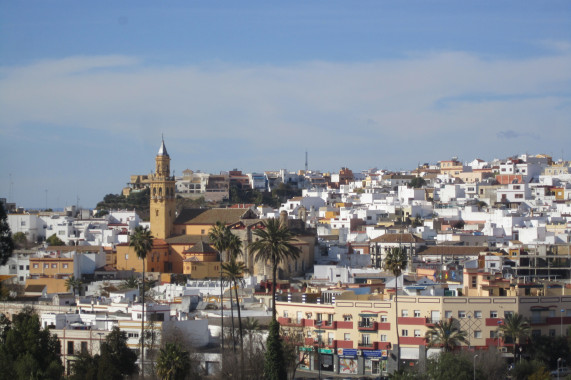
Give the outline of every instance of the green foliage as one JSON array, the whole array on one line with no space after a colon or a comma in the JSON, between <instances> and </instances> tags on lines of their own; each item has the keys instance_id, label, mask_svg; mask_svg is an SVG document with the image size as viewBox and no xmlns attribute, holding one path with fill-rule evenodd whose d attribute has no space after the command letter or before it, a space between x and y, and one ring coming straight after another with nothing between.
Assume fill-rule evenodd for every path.
<instances>
[{"instance_id":1,"label":"green foliage","mask_svg":"<svg viewBox=\"0 0 571 380\"><path fill-rule=\"evenodd\" d=\"M269 262L272 268L272 320L276 319L275 297L277 278L277 269L280 264L292 260L298 259L300 255L300 249L293 244L294 236L292 232L286 226L282 226L279 219L272 218L264 221L264 228L259 228L254 230L253 235L255 235L256 240L249 245L249 250L254 256L255 261L265 264Z\"/></svg>"},{"instance_id":2,"label":"green foliage","mask_svg":"<svg viewBox=\"0 0 571 380\"><path fill-rule=\"evenodd\" d=\"M59 358L60 346L59 340L46 329L41 329L39 318L30 307L13 316L12 324L1 318L0 364L1 373L4 378L27 379L60 379L63 375L64 369Z\"/></svg>"},{"instance_id":3,"label":"green foliage","mask_svg":"<svg viewBox=\"0 0 571 380\"><path fill-rule=\"evenodd\" d=\"M230 186L229 191L230 203L235 204L245 203L259 205L264 204L274 208L279 207L281 203L285 202L288 199L301 195L301 190L292 187L288 184L279 183L271 192L264 191L260 191L256 189L244 188L234 185Z\"/></svg>"},{"instance_id":4,"label":"green foliage","mask_svg":"<svg viewBox=\"0 0 571 380\"><path fill-rule=\"evenodd\" d=\"M148 188L140 191L134 191L128 196L113 194L107 194L102 201L97 204L96 210L103 215L103 211L107 211L121 209L135 209L139 215L144 220L149 220L150 196L150 191Z\"/></svg>"},{"instance_id":5,"label":"green foliage","mask_svg":"<svg viewBox=\"0 0 571 380\"><path fill-rule=\"evenodd\" d=\"M49 246L62 246L66 244L60 239L55 235L57 234L53 234L47 238L46 241Z\"/></svg>"},{"instance_id":6,"label":"green foliage","mask_svg":"<svg viewBox=\"0 0 571 380\"><path fill-rule=\"evenodd\" d=\"M81 290L81 285L82 287L83 283L80 278L76 279L73 275L66 279L65 284L66 288L69 292L70 288L75 296L76 294L76 290Z\"/></svg>"},{"instance_id":7,"label":"green foliage","mask_svg":"<svg viewBox=\"0 0 571 380\"><path fill-rule=\"evenodd\" d=\"M410 187L415 188L420 188L426 185L426 181L424 178L420 177L414 177L409 184Z\"/></svg>"},{"instance_id":8,"label":"green foliage","mask_svg":"<svg viewBox=\"0 0 571 380\"><path fill-rule=\"evenodd\" d=\"M448 380L452 379L457 380L473 380L473 363L464 355L448 352L444 352L434 359L429 359L427 365L427 373L430 379L435 380Z\"/></svg>"},{"instance_id":9,"label":"green foliage","mask_svg":"<svg viewBox=\"0 0 571 380\"><path fill-rule=\"evenodd\" d=\"M16 248L22 249L23 248L27 248L29 242L24 232L16 232L16 233L12 235L12 238Z\"/></svg>"},{"instance_id":10,"label":"green foliage","mask_svg":"<svg viewBox=\"0 0 571 380\"><path fill-rule=\"evenodd\" d=\"M12 238L11 231L7 221L7 215L2 204L0 204L0 265L4 265L12 254L14 249L14 242Z\"/></svg>"},{"instance_id":11,"label":"green foliage","mask_svg":"<svg viewBox=\"0 0 571 380\"><path fill-rule=\"evenodd\" d=\"M101 346L101 354L93 356L86 354L80 354L72 366L72 374L71 379L76 380L84 379L91 380L121 380L136 373L137 369L136 362L137 356L127 345L127 335L117 327L114 327L110 334L106 337L106 341Z\"/></svg>"},{"instance_id":12,"label":"green foliage","mask_svg":"<svg viewBox=\"0 0 571 380\"><path fill-rule=\"evenodd\" d=\"M452 319L440 321L429 327L425 335L425 339L427 340L429 346L434 346L443 347L446 352L452 351L462 343L468 344L466 332L461 330L458 326L458 321Z\"/></svg>"},{"instance_id":13,"label":"green foliage","mask_svg":"<svg viewBox=\"0 0 571 380\"><path fill-rule=\"evenodd\" d=\"M533 337L530 344L525 348L529 356L546 364L550 368L556 368L557 364L557 359L560 358L568 362L571 360L571 355L569 343L566 337L552 337L543 335Z\"/></svg>"},{"instance_id":14,"label":"green foliage","mask_svg":"<svg viewBox=\"0 0 571 380\"><path fill-rule=\"evenodd\" d=\"M157 374L161 380L181 380L186 379L191 366L191 360L188 352L178 344L174 343L166 343L165 347L160 349L160 351L157 362Z\"/></svg>"},{"instance_id":15,"label":"green foliage","mask_svg":"<svg viewBox=\"0 0 571 380\"><path fill-rule=\"evenodd\" d=\"M395 277L395 279L401 275L403 271L406 267L408 262L408 258L405 251L400 248L396 247L390 250L387 254L385 258L384 263L385 268L391 272Z\"/></svg>"},{"instance_id":16,"label":"green foliage","mask_svg":"<svg viewBox=\"0 0 571 380\"><path fill-rule=\"evenodd\" d=\"M511 372L511 378L514 380L526 380L530 378L530 376L534 375L539 376L543 371L541 370L546 368L542 361L537 360L533 359L535 360L527 361L525 360L517 362Z\"/></svg>"},{"instance_id":17,"label":"green foliage","mask_svg":"<svg viewBox=\"0 0 571 380\"><path fill-rule=\"evenodd\" d=\"M284 352L282 342L279 333L279 322L272 320L269 326L269 332L266 344L266 349L264 365L264 379L269 380L287 380L287 367L284 356Z\"/></svg>"}]
</instances>

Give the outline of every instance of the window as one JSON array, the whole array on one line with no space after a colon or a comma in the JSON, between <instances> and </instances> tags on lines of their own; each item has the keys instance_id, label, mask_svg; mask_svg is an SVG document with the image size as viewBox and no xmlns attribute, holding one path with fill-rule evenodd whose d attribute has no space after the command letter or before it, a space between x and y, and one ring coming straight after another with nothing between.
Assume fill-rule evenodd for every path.
<instances>
[{"instance_id":1,"label":"window","mask_svg":"<svg viewBox=\"0 0 571 380\"><path fill-rule=\"evenodd\" d=\"M33 266L34 269L38 269L39 265L36 263L34 263Z\"/></svg>"},{"instance_id":2,"label":"window","mask_svg":"<svg viewBox=\"0 0 571 380\"><path fill-rule=\"evenodd\" d=\"M512 311L504 311L504 317L506 318L512 316L513 316L514 312Z\"/></svg>"},{"instance_id":3,"label":"window","mask_svg":"<svg viewBox=\"0 0 571 380\"><path fill-rule=\"evenodd\" d=\"M129 259L129 255L127 254L125 254L125 260L128 260Z\"/></svg>"},{"instance_id":4,"label":"window","mask_svg":"<svg viewBox=\"0 0 571 380\"><path fill-rule=\"evenodd\" d=\"M490 333L490 338L497 338L497 332L495 330L491 330Z\"/></svg>"},{"instance_id":5,"label":"window","mask_svg":"<svg viewBox=\"0 0 571 380\"><path fill-rule=\"evenodd\" d=\"M449 319L452 318L452 311L445 311L445 319Z\"/></svg>"},{"instance_id":6,"label":"window","mask_svg":"<svg viewBox=\"0 0 571 380\"><path fill-rule=\"evenodd\" d=\"M472 276L471 279L472 283L472 287L476 287L477 285L477 276Z\"/></svg>"},{"instance_id":7,"label":"window","mask_svg":"<svg viewBox=\"0 0 571 380\"><path fill-rule=\"evenodd\" d=\"M352 319L352 315L348 314L343 316L345 322L346 321L351 321Z\"/></svg>"},{"instance_id":8,"label":"window","mask_svg":"<svg viewBox=\"0 0 571 380\"><path fill-rule=\"evenodd\" d=\"M482 311L474 311L474 317L477 319L481 319L482 317Z\"/></svg>"},{"instance_id":9,"label":"window","mask_svg":"<svg viewBox=\"0 0 571 380\"><path fill-rule=\"evenodd\" d=\"M381 334L380 339L381 342L386 342L387 340L387 335L385 334Z\"/></svg>"},{"instance_id":10,"label":"window","mask_svg":"<svg viewBox=\"0 0 571 380\"><path fill-rule=\"evenodd\" d=\"M49 269L49 264L45 263L44 263L44 267L43 265L44 269Z\"/></svg>"},{"instance_id":11,"label":"window","mask_svg":"<svg viewBox=\"0 0 571 380\"><path fill-rule=\"evenodd\" d=\"M126 335L128 335L128 338L139 338L139 333L130 332Z\"/></svg>"},{"instance_id":12,"label":"window","mask_svg":"<svg viewBox=\"0 0 571 380\"><path fill-rule=\"evenodd\" d=\"M531 333L532 337L536 338L540 336L541 336L541 330L537 329L533 329Z\"/></svg>"},{"instance_id":13,"label":"window","mask_svg":"<svg viewBox=\"0 0 571 380\"><path fill-rule=\"evenodd\" d=\"M388 321L388 317L385 315L381 315L381 319L380 317L382 323L386 323Z\"/></svg>"},{"instance_id":14,"label":"window","mask_svg":"<svg viewBox=\"0 0 571 380\"><path fill-rule=\"evenodd\" d=\"M327 341L328 345L332 345L334 340L334 333L330 332L329 331Z\"/></svg>"},{"instance_id":15,"label":"window","mask_svg":"<svg viewBox=\"0 0 571 380\"><path fill-rule=\"evenodd\" d=\"M362 334L362 344L365 345L369 345L370 343L370 334Z\"/></svg>"},{"instance_id":16,"label":"window","mask_svg":"<svg viewBox=\"0 0 571 380\"><path fill-rule=\"evenodd\" d=\"M26 265L26 270L29 270L29 265Z\"/></svg>"},{"instance_id":17,"label":"window","mask_svg":"<svg viewBox=\"0 0 571 380\"><path fill-rule=\"evenodd\" d=\"M409 330L403 329L401 331L401 336L404 337L408 337L408 331Z\"/></svg>"},{"instance_id":18,"label":"window","mask_svg":"<svg viewBox=\"0 0 571 380\"><path fill-rule=\"evenodd\" d=\"M417 329L415 329L414 332L414 337L421 337L421 331Z\"/></svg>"},{"instance_id":19,"label":"window","mask_svg":"<svg viewBox=\"0 0 571 380\"><path fill-rule=\"evenodd\" d=\"M68 268L68 264L67 263L63 263L65 264L62 264L62 268L67 269Z\"/></svg>"},{"instance_id":20,"label":"window","mask_svg":"<svg viewBox=\"0 0 571 380\"><path fill-rule=\"evenodd\" d=\"M284 318L288 318L288 310L284 310L283 313Z\"/></svg>"},{"instance_id":21,"label":"window","mask_svg":"<svg viewBox=\"0 0 571 380\"><path fill-rule=\"evenodd\" d=\"M81 344L81 353L83 354L87 354L88 342L84 341L82 341Z\"/></svg>"},{"instance_id":22,"label":"window","mask_svg":"<svg viewBox=\"0 0 571 380\"><path fill-rule=\"evenodd\" d=\"M466 312L464 311L458 311L458 317L459 319L463 319L466 318Z\"/></svg>"},{"instance_id":23,"label":"window","mask_svg":"<svg viewBox=\"0 0 571 380\"><path fill-rule=\"evenodd\" d=\"M555 337L555 329L549 329L549 336L551 337Z\"/></svg>"},{"instance_id":24,"label":"window","mask_svg":"<svg viewBox=\"0 0 571 380\"><path fill-rule=\"evenodd\" d=\"M414 310L414 317L416 318L420 318L421 314L420 316L420 310Z\"/></svg>"},{"instance_id":25,"label":"window","mask_svg":"<svg viewBox=\"0 0 571 380\"><path fill-rule=\"evenodd\" d=\"M57 268L57 264L53 263L52 262L51 267L52 269L56 269Z\"/></svg>"},{"instance_id":26,"label":"window","mask_svg":"<svg viewBox=\"0 0 571 380\"><path fill-rule=\"evenodd\" d=\"M24 270L24 266L23 265L19 265L19 270Z\"/></svg>"},{"instance_id":27,"label":"window","mask_svg":"<svg viewBox=\"0 0 571 380\"><path fill-rule=\"evenodd\" d=\"M205 234L205 230L203 229L201 229L201 235L204 235Z\"/></svg>"},{"instance_id":28,"label":"window","mask_svg":"<svg viewBox=\"0 0 571 380\"><path fill-rule=\"evenodd\" d=\"M515 194L515 198L518 199L522 199L523 198L523 194Z\"/></svg>"},{"instance_id":29,"label":"window","mask_svg":"<svg viewBox=\"0 0 571 380\"><path fill-rule=\"evenodd\" d=\"M482 332L480 330L476 330L475 332L474 330L474 338L482 338Z\"/></svg>"},{"instance_id":30,"label":"window","mask_svg":"<svg viewBox=\"0 0 571 380\"><path fill-rule=\"evenodd\" d=\"M351 334L349 333L344 333L344 340L346 341L350 341L351 339Z\"/></svg>"},{"instance_id":31,"label":"window","mask_svg":"<svg viewBox=\"0 0 571 380\"><path fill-rule=\"evenodd\" d=\"M404 317L408 317L408 310L404 309L401 311L401 316Z\"/></svg>"},{"instance_id":32,"label":"window","mask_svg":"<svg viewBox=\"0 0 571 380\"><path fill-rule=\"evenodd\" d=\"M496 311L490 311L490 318L498 318L498 312Z\"/></svg>"},{"instance_id":33,"label":"window","mask_svg":"<svg viewBox=\"0 0 571 380\"><path fill-rule=\"evenodd\" d=\"M318 321L322 321L322 315L321 313L317 313L316 316L316 320Z\"/></svg>"},{"instance_id":34,"label":"window","mask_svg":"<svg viewBox=\"0 0 571 380\"><path fill-rule=\"evenodd\" d=\"M73 355L74 353L74 342L72 341L68 341L67 344L67 351L68 355Z\"/></svg>"}]
</instances>

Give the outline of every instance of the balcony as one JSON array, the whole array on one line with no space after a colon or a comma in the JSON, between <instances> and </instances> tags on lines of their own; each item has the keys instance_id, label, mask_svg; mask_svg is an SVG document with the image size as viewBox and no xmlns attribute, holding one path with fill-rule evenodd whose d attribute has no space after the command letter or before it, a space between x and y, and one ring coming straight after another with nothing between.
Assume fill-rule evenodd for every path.
<instances>
[{"instance_id":1,"label":"balcony","mask_svg":"<svg viewBox=\"0 0 571 380\"><path fill-rule=\"evenodd\" d=\"M561 325L559 324L567 325L571 324L571 317L568 317L564 316L562 317L547 317L546 319L546 323L549 325Z\"/></svg>"},{"instance_id":2,"label":"balcony","mask_svg":"<svg viewBox=\"0 0 571 380\"><path fill-rule=\"evenodd\" d=\"M358 349L372 349L374 348L374 344L371 342L358 342Z\"/></svg>"},{"instance_id":3,"label":"balcony","mask_svg":"<svg viewBox=\"0 0 571 380\"><path fill-rule=\"evenodd\" d=\"M392 348L391 342L375 342L375 346L374 348L379 350L390 349Z\"/></svg>"},{"instance_id":4,"label":"balcony","mask_svg":"<svg viewBox=\"0 0 571 380\"><path fill-rule=\"evenodd\" d=\"M278 321L281 326L287 326L298 327L302 327L303 325L303 319L298 322L299 321L292 321L292 318L286 317L278 317Z\"/></svg>"},{"instance_id":5,"label":"balcony","mask_svg":"<svg viewBox=\"0 0 571 380\"><path fill-rule=\"evenodd\" d=\"M321 325L320 328L325 329L336 329L337 327L337 322L335 321L321 321Z\"/></svg>"},{"instance_id":6,"label":"balcony","mask_svg":"<svg viewBox=\"0 0 571 380\"><path fill-rule=\"evenodd\" d=\"M503 318L486 318L485 321L485 325L489 327L496 327L503 323Z\"/></svg>"},{"instance_id":7,"label":"balcony","mask_svg":"<svg viewBox=\"0 0 571 380\"><path fill-rule=\"evenodd\" d=\"M415 345L422 346L426 345L426 341L424 337L400 337L399 340L401 345Z\"/></svg>"},{"instance_id":8,"label":"balcony","mask_svg":"<svg viewBox=\"0 0 571 380\"><path fill-rule=\"evenodd\" d=\"M335 340L334 342L334 346L336 349L339 348L353 348L353 341L349 340Z\"/></svg>"},{"instance_id":9,"label":"balcony","mask_svg":"<svg viewBox=\"0 0 571 380\"><path fill-rule=\"evenodd\" d=\"M337 324L337 329L353 329L353 322L351 321L338 321Z\"/></svg>"},{"instance_id":10,"label":"balcony","mask_svg":"<svg viewBox=\"0 0 571 380\"><path fill-rule=\"evenodd\" d=\"M429 318L419 317L399 317L398 320L399 325L417 325L424 326L428 323L430 323L431 322L427 319Z\"/></svg>"},{"instance_id":11,"label":"balcony","mask_svg":"<svg viewBox=\"0 0 571 380\"><path fill-rule=\"evenodd\" d=\"M367 323L363 322L359 322L358 325L358 330L363 331L376 331L377 329L377 322L369 322Z\"/></svg>"}]
</instances>

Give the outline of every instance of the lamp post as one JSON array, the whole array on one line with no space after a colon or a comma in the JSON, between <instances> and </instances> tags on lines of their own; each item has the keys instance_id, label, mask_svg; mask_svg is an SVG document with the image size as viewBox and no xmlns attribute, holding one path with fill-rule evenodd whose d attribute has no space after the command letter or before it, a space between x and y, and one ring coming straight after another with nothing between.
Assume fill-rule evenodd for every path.
<instances>
[{"instance_id":1,"label":"lamp post","mask_svg":"<svg viewBox=\"0 0 571 380\"><path fill-rule=\"evenodd\" d=\"M99 353L101 356L101 348L102 342L101 340L103 335L104 335L106 334L102 332L98 332L97 334L99 337Z\"/></svg>"},{"instance_id":2,"label":"lamp post","mask_svg":"<svg viewBox=\"0 0 571 380\"><path fill-rule=\"evenodd\" d=\"M477 353L475 356L474 354L473 363L474 363L473 366L473 379L476 380L476 360L478 356Z\"/></svg>"},{"instance_id":3,"label":"lamp post","mask_svg":"<svg viewBox=\"0 0 571 380\"><path fill-rule=\"evenodd\" d=\"M563 326L562 328L563 322L563 314L565 309L561 309L560 312L561 310L560 321L560 334L562 338L563 336Z\"/></svg>"},{"instance_id":4,"label":"lamp post","mask_svg":"<svg viewBox=\"0 0 571 380\"><path fill-rule=\"evenodd\" d=\"M563 358L558 358L557 363L557 379L559 380L560 378L560 363L562 359Z\"/></svg>"},{"instance_id":5,"label":"lamp post","mask_svg":"<svg viewBox=\"0 0 571 380\"><path fill-rule=\"evenodd\" d=\"M320 329L319 329L315 331L318 335L318 349L317 347L318 355L318 379L321 380L321 353L320 349L321 343L321 333L325 331ZM316 324L316 326L321 327L322 323L322 321L317 321Z\"/></svg>"}]
</instances>

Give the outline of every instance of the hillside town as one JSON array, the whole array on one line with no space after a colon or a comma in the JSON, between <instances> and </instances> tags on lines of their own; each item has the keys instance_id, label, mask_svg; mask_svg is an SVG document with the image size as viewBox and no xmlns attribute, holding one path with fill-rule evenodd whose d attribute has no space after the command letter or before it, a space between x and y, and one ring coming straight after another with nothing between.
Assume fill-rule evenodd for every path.
<instances>
[{"instance_id":1,"label":"hillside town","mask_svg":"<svg viewBox=\"0 0 571 380\"><path fill-rule=\"evenodd\" d=\"M41 326L56 335L61 345L60 358L67 374L79 354L99 355L102 343L116 326L127 334L127 345L139 356L138 365L150 374L161 338L174 333L184 337L196 351L198 367L205 376L216 376L224 362L223 348L235 345L247 321L242 344L250 350L262 349L274 311L283 337L295 347L294 371L312 377L382 377L407 369L425 368L428 360L448 348L430 341L435 327L450 322L466 336L453 349L476 353L474 360L493 350L509 364L528 358L532 349L528 343L533 337L569 337L571 318L571 163L542 154L527 154L489 161L477 158L465 163L454 157L397 172L375 168L359 172L343 167L336 174L310 170L306 157L305 169L245 173L236 169L214 175L188 169L174 177L165 141L161 141L155 160L155 171L147 175L125 173L127 186L120 191L124 197L143 192L149 193L148 221L135 209L87 210L72 205L61 211L33 211L1 199L16 248L0 270L2 297L0 312L9 318L31 305L39 316ZM257 243L272 219L288 232L294 253L277 263L262 258ZM271 192L281 186L297 190L301 195L284 200L278 207L262 204L228 202L234 190ZM517 314L529 323L528 337L510 336L501 328ZM132 238L141 230L152 234L151 248L141 257ZM237 241L235 250L221 246L215 238L218 229L227 230ZM223 266L235 259L242 269L236 282L222 275ZM200 199L207 205L199 208L177 208L177 199ZM155 341L142 345L142 323ZM564 358L553 357L549 369L558 368Z\"/></svg>"}]
</instances>

